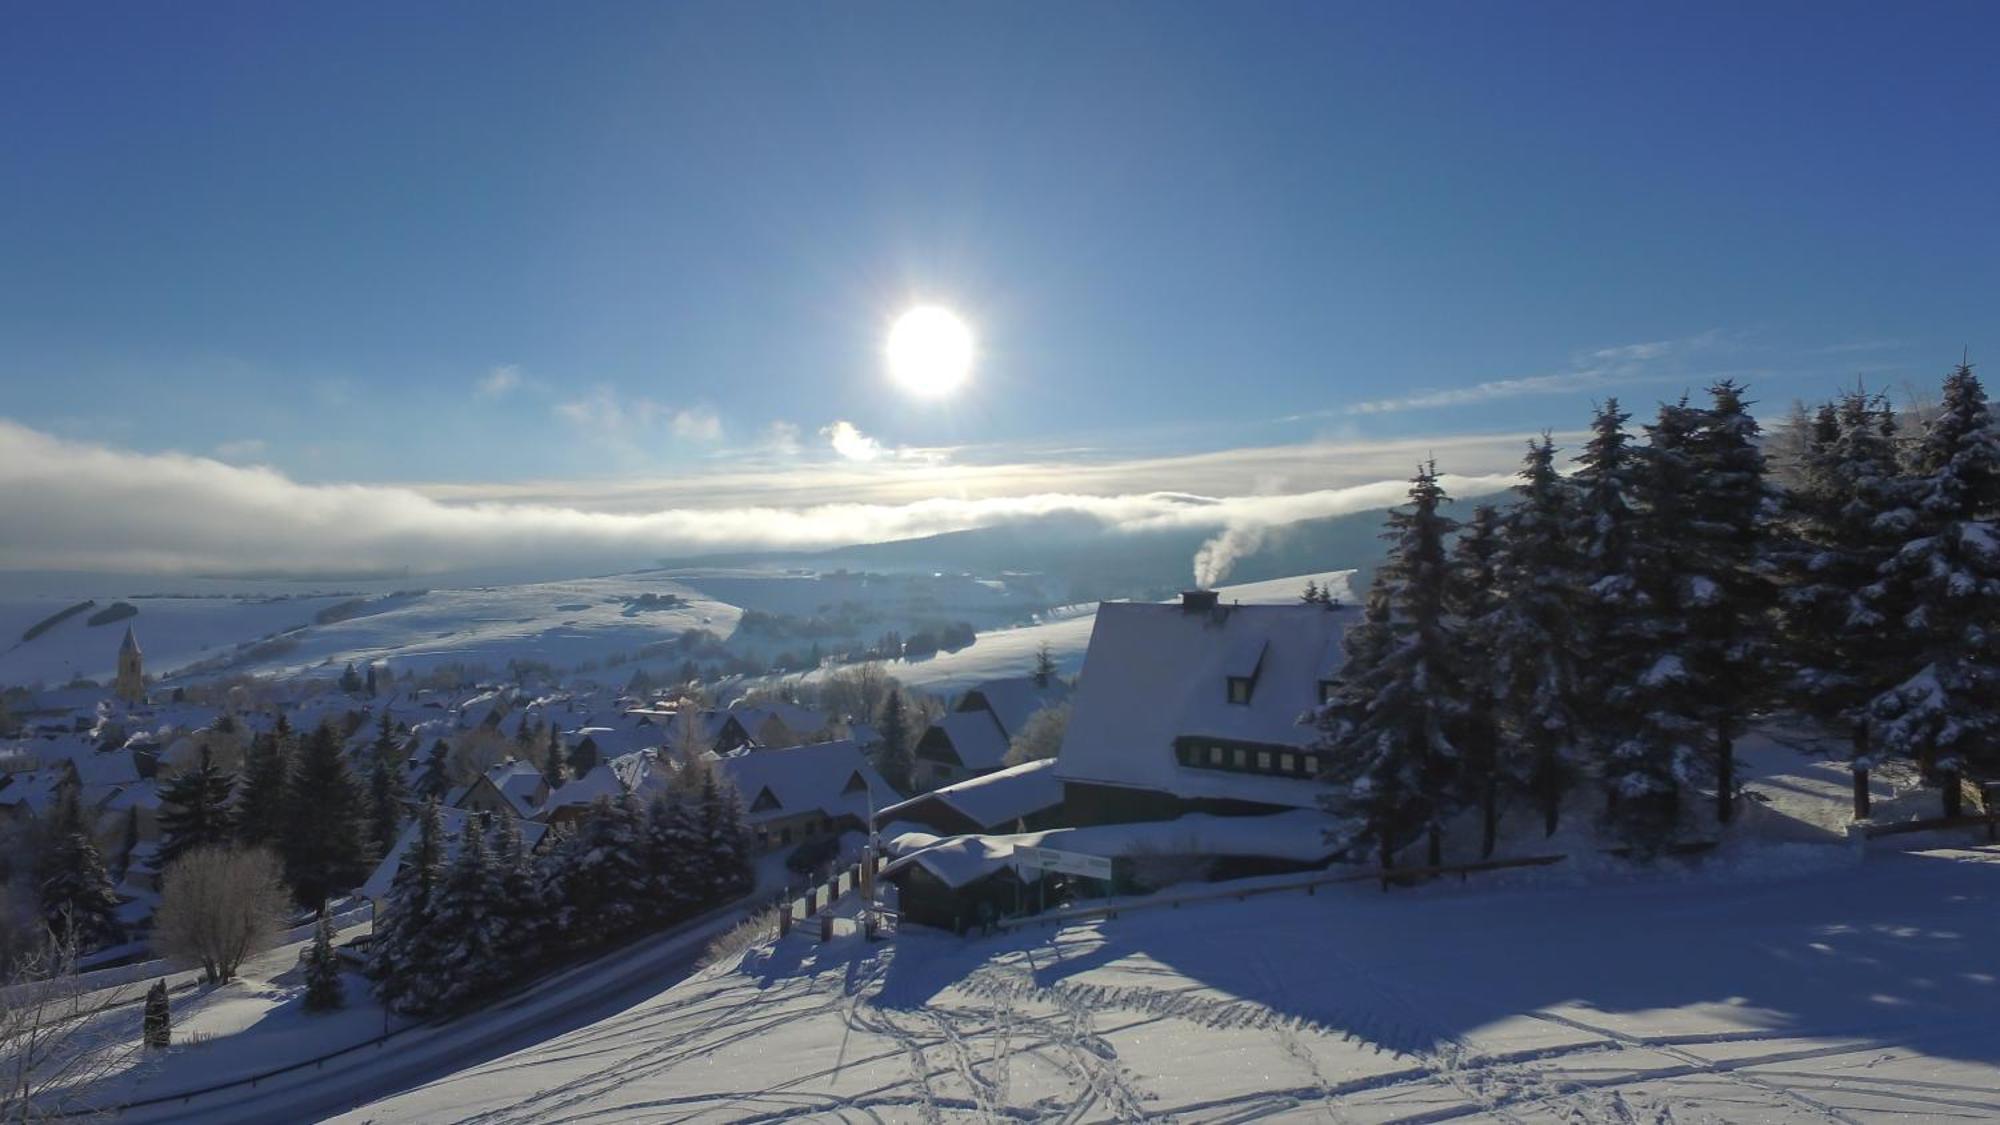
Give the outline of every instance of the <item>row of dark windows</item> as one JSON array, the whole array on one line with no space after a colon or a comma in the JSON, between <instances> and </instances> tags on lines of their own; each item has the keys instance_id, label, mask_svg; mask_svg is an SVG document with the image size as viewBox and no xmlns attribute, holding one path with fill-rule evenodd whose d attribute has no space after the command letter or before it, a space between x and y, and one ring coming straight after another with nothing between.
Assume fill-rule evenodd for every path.
<instances>
[{"instance_id":1,"label":"row of dark windows","mask_svg":"<svg viewBox=\"0 0 2000 1125\"><path fill-rule=\"evenodd\" d=\"M1201 741L1184 741L1176 745L1175 752L1179 764L1187 767L1276 776L1308 778L1317 776L1323 769L1322 755L1316 752Z\"/></svg>"}]
</instances>

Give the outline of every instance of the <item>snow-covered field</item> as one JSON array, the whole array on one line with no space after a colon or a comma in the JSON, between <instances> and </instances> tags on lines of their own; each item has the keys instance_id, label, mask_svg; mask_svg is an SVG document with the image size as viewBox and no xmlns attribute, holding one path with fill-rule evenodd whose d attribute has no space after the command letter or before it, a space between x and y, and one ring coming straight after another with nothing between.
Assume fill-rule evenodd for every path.
<instances>
[{"instance_id":1,"label":"snow-covered field","mask_svg":"<svg viewBox=\"0 0 2000 1125\"><path fill-rule=\"evenodd\" d=\"M1846 771L1760 735L1743 745L1743 770L1753 793L1727 843L1706 857L1643 868L1591 852L1586 831L1564 830L1567 863L1383 893L1364 883L1141 911L966 940L916 928L872 946L844 926L828 946L801 934L758 946L601 1022L354 1112L349 1122L1010 1119L1238 1121L1261 1117L1346 1121L1789 1122L1994 1119L2000 1107L2000 849L1973 846L1972 835L1896 838L1863 853L1846 842ZM1879 802L1935 801L1935 794L1877 777ZM1521 855L1552 850L1533 830Z\"/></svg>"},{"instance_id":2,"label":"snow-covered field","mask_svg":"<svg viewBox=\"0 0 2000 1125\"><path fill-rule=\"evenodd\" d=\"M1096 605L1072 607L1040 623L979 633L976 643L967 648L914 661L899 660L886 663L886 669L908 687L947 694L989 679L1023 674L1033 669L1038 651L1046 643L1062 675L1071 677L1080 671L1095 620ZM1339 570L1218 588L1222 601L1255 604L1295 602L1308 581L1331 586L1344 600L1353 601L1347 586L1355 571Z\"/></svg>"},{"instance_id":3,"label":"snow-covered field","mask_svg":"<svg viewBox=\"0 0 2000 1125\"><path fill-rule=\"evenodd\" d=\"M847 935L824 947L800 934L700 974L616 1017L355 1112L352 1122L1009 1119L1238 1121L1258 1117L1375 1121L1835 1121L1993 1119L2000 1101L2000 855L1940 847L1773 871L1759 863L1717 864L1697 878L1677 866L1623 881L1516 886L1447 883L1388 895L1364 887L1127 914L1114 920L970 940L914 931L874 946Z\"/></svg>"}]
</instances>

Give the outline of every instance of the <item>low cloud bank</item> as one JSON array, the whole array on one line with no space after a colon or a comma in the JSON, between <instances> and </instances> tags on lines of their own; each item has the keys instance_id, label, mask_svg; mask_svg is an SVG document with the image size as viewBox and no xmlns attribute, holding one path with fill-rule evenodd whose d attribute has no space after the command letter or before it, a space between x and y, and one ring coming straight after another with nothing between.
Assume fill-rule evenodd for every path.
<instances>
[{"instance_id":1,"label":"low cloud bank","mask_svg":"<svg viewBox=\"0 0 2000 1125\"><path fill-rule=\"evenodd\" d=\"M881 491L848 490L849 501L785 502L818 493L811 468L775 475L761 486L762 502L597 511L579 504L489 499L443 499L410 486L299 483L274 470L176 453L141 453L67 441L0 418L0 570L44 569L179 573L400 568L429 572L496 564L576 562L583 565L721 550L826 548L1019 522L1060 514L1085 515L1116 531L1193 528L1235 532L1239 544L1262 527L1399 503L1407 485L1392 479L1268 495L1198 495L1161 488L1103 495L1059 488L978 496L958 482L932 495L901 499L925 481L921 468L884 480ZM1478 475L1444 478L1457 493L1503 486L1521 444L1511 439L1478 439ZM1153 464L1182 485L1211 479L1197 469L1217 454ZM1009 482L1003 467L990 467L997 493L1061 475L1042 465Z\"/></svg>"}]
</instances>

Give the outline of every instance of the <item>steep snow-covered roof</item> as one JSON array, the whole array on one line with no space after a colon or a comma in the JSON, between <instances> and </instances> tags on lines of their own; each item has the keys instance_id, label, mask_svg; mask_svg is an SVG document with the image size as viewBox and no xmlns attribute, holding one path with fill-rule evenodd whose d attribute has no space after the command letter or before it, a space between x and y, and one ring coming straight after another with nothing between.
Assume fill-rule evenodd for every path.
<instances>
[{"instance_id":1,"label":"steep snow-covered roof","mask_svg":"<svg viewBox=\"0 0 2000 1125\"><path fill-rule=\"evenodd\" d=\"M1298 720L1318 704L1318 684L1354 611L1306 605L1245 605L1190 612L1175 604L1104 603L1097 614L1082 677L1055 770L1060 780L1153 788L1186 797L1237 799L1305 807L1315 805L1319 787L1306 780L1185 767L1174 756L1174 740L1185 735L1301 748L1312 742L1315 731ZM1229 703L1227 681L1247 650L1263 653L1254 691L1246 703Z\"/></svg>"},{"instance_id":2,"label":"steep snow-covered roof","mask_svg":"<svg viewBox=\"0 0 2000 1125\"><path fill-rule=\"evenodd\" d=\"M545 820L558 809L579 805L588 805L600 798L614 799L627 792L627 787L611 764L605 763L598 765L584 775L551 792L536 815Z\"/></svg>"},{"instance_id":3,"label":"steep snow-covered roof","mask_svg":"<svg viewBox=\"0 0 2000 1125\"><path fill-rule=\"evenodd\" d=\"M878 812L878 820L892 823L898 814L928 801L941 801L987 829L1008 827L1019 819L1060 804L1063 798L1061 783L1054 772L1055 760L1045 759L1025 763L949 785Z\"/></svg>"},{"instance_id":4,"label":"steep snow-covered roof","mask_svg":"<svg viewBox=\"0 0 2000 1125\"><path fill-rule=\"evenodd\" d=\"M1033 675L985 680L971 687L961 699L961 709L983 702L999 723L1004 736L1010 739L1017 734L1035 712L1069 698L1072 690L1070 685L1059 678L1052 676L1044 683L1038 683Z\"/></svg>"},{"instance_id":5,"label":"steep snow-covered roof","mask_svg":"<svg viewBox=\"0 0 2000 1125\"><path fill-rule=\"evenodd\" d=\"M948 739L953 751L967 769L984 771L996 769L1001 765L1009 746L1009 742L996 717L984 710L946 713L933 724L931 730ZM925 739L931 738L931 733L926 731Z\"/></svg>"},{"instance_id":6,"label":"steep snow-covered roof","mask_svg":"<svg viewBox=\"0 0 2000 1125\"><path fill-rule=\"evenodd\" d=\"M877 804L894 800L897 794L875 770L852 740L838 740L721 758L714 764L737 790L751 824L819 809L828 815L851 815L866 822L870 809L870 790ZM749 808L766 789L778 803L778 808L754 811ZM849 789L858 775L860 786Z\"/></svg>"}]
</instances>

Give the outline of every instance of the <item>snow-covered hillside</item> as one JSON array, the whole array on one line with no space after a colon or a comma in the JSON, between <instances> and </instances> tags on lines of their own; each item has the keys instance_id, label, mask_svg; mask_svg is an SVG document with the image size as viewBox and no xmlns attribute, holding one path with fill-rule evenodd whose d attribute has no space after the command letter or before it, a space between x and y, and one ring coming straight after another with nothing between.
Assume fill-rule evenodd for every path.
<instances>
[{"instance_id":1,"label":"snow-covered hillside","mask_svg":"<svg viewBox=\"0 0 2000 1125\"><path fill-rule=\"evenodd\" d=\"M1712 862L1698 879L1673 866L1617 884L1443 885L1386 895L1366 887L1129 914L1113 920L969 940L915 931L875 946L848 935L825 947L800 934L713 969L601 1023L355 1112L346 1121L591 1121L836 1119L1012 1119L1236 1121L1274 1115L1353 1121L1721 1121L1806 1122L1991 1118L2000 1114L2000 1025L1991 1015L2000 983L2000 855L1947 849L1853 859L1838 849L1778 847L1740 865Z\"/></svg>"}]
</instances>

